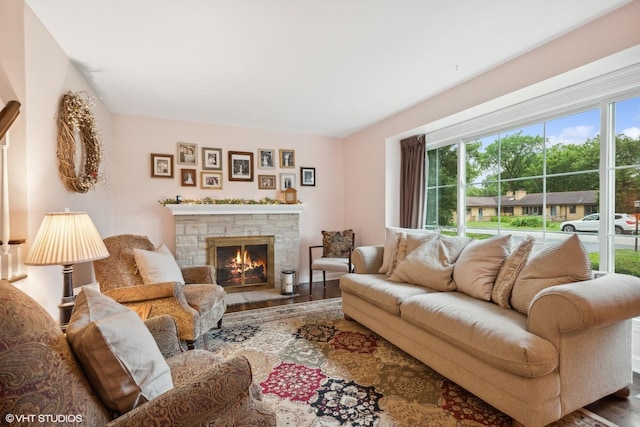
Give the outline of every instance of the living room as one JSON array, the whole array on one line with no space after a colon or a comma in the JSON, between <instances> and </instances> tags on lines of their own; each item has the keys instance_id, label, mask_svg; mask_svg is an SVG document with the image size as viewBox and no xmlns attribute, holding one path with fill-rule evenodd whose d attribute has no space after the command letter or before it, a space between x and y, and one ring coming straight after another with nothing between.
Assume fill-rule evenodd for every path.
<instances>
[{"instance_id":1,"label":"living room","mask_svg":"<svg viewBox=\"0 0 640 427\"><path fill-rule=\"evenodd\" d=\"M11 128L8 162L11 238L32 241L46 213L66 209L88 212L102 236L129 233L147 235L156 246L164 242L172 251L176 250L174 219L170 210L158 203L160 199L178 197L199 199L206 197L260 199L264 197L280 197L280 191L259 189L257 183L228 181L224 170L224 184L219 191L181 185L180 180L152 177L150 167L151 153L165 153L178 157L177 144L181 142L196 144L199 151L203 147L222 147L224 163L229 151L257 153L258 149L295 150L295 169L276 168L275 174L293 171L299 180L299 167L316 168L315 186L299 186L297 196L303 203L300 218L300 255L297 266L301 282L308 281L306 247L319 243L321 230L355 229L359 246L384 242L384 225L398 225L399 140L415 134L438 130L511 105L639 63L640 33L636 22L640 12L640 0L627 2L609 13L531 49L453 87L443 87L439 93L364 127L339 136L165 118L152 118L112 112L73 59L68 57L26 2L21 0L3 0L0 6L0 105L16 99L21 103L20 115ZM95 115L104 149L101 182L94 190L81 194L70 192L59 178L56 150L58 113L61 96L68 91L85 93L93 99ZM52 316L57 317L60 298L60 266L29 267L28 276L17 285L37 300ZM78 286L93 281L91 264L76 265L75 281ZM174 164L176 175L181 166Z\"/></svg>"},{"instance_id":2,"label":"living room","mask_svg":"<svg viewBox=\"0 0 640 427\"><path fill-rule=\"evenodd\" d=\"M592 77L637 63L636 49L640 38L632 22L639 6L635 1L467 81L368 127L343 137L335 137L115 114L109 111L71 59L67 56L28 6L22 0L2 3L3 74L0 78L0 97L4 103L16 98L22 105L21 114L12 128L9 155L9 189L11 217L11 237L32 240L46 212L68 209L88 212L103 236L130 232L146 235L156 244L164 242L174 251L174 228L171 213L156 202L161 198L177 196L200 198L211 195L211 191L181 186L179 181L149 177L150 153L176 153L176 144L182 141L232 150L253 151L262 148L295 149L296 166L315 167L318 174L315 187L299 187L298 198L303 201L300 242L302 248L318 242L321 230L355 227L359 244L372 244L384 240L384 225L398 223L397 200L399 152L397 141L403 137L464 120L485 110L519 102L537 85L551 88ZM71 193L57 177L56 148L56 119L61 95L70 90L95 96L94 112L104 146L104 184L85 194ZM60 271L54 267L29 268L29 276L24 286L55 316L59 290L44 283L58 283ZM242 182L225 182L223 189L212 196L257 199L279 195ZM77 284L91 281L91 268L76 267ZM301 251L299 271L307 271L306 260ZM369 187L380 191L362 191L362 182ZM355 161L366 152L367 162Z\"/></svg>"}]
</instances>

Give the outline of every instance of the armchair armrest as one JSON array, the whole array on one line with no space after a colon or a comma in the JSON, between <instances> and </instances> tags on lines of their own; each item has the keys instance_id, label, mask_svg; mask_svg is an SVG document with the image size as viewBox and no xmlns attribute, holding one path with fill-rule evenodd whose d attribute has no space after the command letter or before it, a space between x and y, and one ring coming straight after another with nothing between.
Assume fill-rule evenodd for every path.
<instances>
[{"instance_id":1,"label":"armchair armrest","mask_svg":"<svg viewBox=\"0 0 640 427\"><path fill-rule=\"evenodd\" d=\"M173 318L167 314L147 319L144 322L151 333L159 348L164 358L166 359L182 352L183 351L180 345L180 343L177 326Z\"/></svg>"},{"instance_id":2,"label":"armchair armrest","mask_svg":"<svg viewBox=\"0 0 640 427\"><path fill-rule=\"evenodd\" d=\"M159 425L184 426L188 427L206 425L230 425L233 419L240 420L247 425L264 425L266 419L270 417L274 422L266 425L275 425L275 417L267 412L255 413L260 407L259 402L248 402L251 398L249 390L252 379L251 368L247 359L240 355L214 364L207 364L208 368L202 369L186 382L176 384L174 388L112 421L108 426ZM242 406L237 403L244 400Z\"/></svg>"},{"instance_id":3,"label":"armchair armrest","mask_svg":"<svg viewBox=\"0 0 640 427\"><path fill-rule=\"evenodd\" d=\"M355 267L355 273L362 274L371 274L378 273L383 261L384 245L377 245L375 246L364 246L358 247L353 251L352 260Z\"/></svg>"},{"instance_id":4,"label":"armchair armrest","mask_svg":"<svg viewBox=\"0 0 640 427\"><path fill-rule=\"evenodd\" d=\"M182 286L179 282L166 282L164 283L137 285L122 287L107 290L102 293L121 303L132 303L164 298L175 296L182 293L178 288Z\"/></svg>"},{"instance_id":5,"label":"armchair armrest","mask_svg":"<svg viewBox=\"0 0 640 427\"><path fill-rule=\"evenodd\" d=\"M531 304L528 320L529 331L550 341L557 346L561 335L565 333L602 327L640 315L640 278L628 275L614 273L583 282L549 287L537 294Z\"/></svg>"},{"instance_id":6,"label":"armchair armrest","mask_svg":"<svg viewBox=\"0 0 640 427\"><path fill-rule=\"evenodd\" d=\"M192 267L185 267L181 269L186 284L217 284L216 279L216 269L212 266L196 266Z\"/></svg>"}]
</instances>

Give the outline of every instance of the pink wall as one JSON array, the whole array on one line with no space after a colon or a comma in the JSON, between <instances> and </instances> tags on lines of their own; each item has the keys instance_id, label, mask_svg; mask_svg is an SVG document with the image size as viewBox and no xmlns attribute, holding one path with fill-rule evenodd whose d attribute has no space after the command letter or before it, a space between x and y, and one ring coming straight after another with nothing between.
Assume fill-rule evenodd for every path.
<instances>
[{"instance_id":1,"label":"pink wall","mask_svg":"<svg viewBox=\"0 0 640 427\"><path fill-rule=\"evenodd\" d=\"M259 174L275 175L279 178L279 173L294 173L296 177L298 198L305 204L300 219L301 246L299 279L305 283L308 276L308 245L321 243L321 231L342 229L344 222L344 163L342 141L335 138L208 124L114 115L114 156L110 185L115 189L113 211L113 234L130 233L147 235L157 245L164 242L173 250L175 243L174 219L167 208L162 207L157 201L164 198L172 198L178 195L188 198L200 199L206 197L222 199L231 198L261 199L265 197L279 198L281 190L260 190L256 182L237 182L228 180L228 150L254 153L254 165L257 160L257 148L274 149L277 155L279 149L295 149L295 169L281 169L278 164L275 170L254 169L254 179ZM175 178L150 178L150 153L172 154L177 158L177 142L198 144L197 187L182 187L178 178L179 169L193 167L175 164ZM221 190L201 189L199 179L201 164L200 151L202 147L222 148L223 152L223 186ZM299 186L301 167L316 167L316 186Z\"/></svg>"},{"instance_id":2,"label":"pink wall","mask_svg":"<svg viewBox=\"0 0 640 427\"><path fill-rule=\"evenodd\" d=\"M640 44L640 29L637 19L640 14L640 1L637 0L562 37L518 57L481 75L357 133L345 138L344 155L346 159L356 159L366 156L367 162L353 162L351 167L346 170L345 181L345 194L349 195L345 202L345 223L357 223L360 237L360 244L379 244L384 241L384 225L397 225L397 209L399 150L395 136L536 83L623 50ZM383 189L387 191L363 191L362 182L367 182L366 188Z\"/></svg>"}]
</instances>

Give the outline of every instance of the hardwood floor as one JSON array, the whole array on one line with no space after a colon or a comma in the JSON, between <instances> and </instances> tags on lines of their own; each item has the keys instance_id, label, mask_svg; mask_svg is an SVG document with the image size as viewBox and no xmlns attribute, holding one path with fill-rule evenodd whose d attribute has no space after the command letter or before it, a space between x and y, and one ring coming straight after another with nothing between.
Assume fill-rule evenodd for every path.
<instances>
[{"instance_id":1,"label":"hardwood floor","mask_svg":"<svg viewBox=\"0 0 640 427\"><path fill-rule=\"evenodd\" d=\"M585 408L622 427L633 427L640 426L640 397L640 375L634 372L633 379L633 384L630 385L631 393L629 397L625 399L609 396L595 402ZM339 280L329 280L325 291L321 282L314 282L313 289L313 294L309 296L309 286L305 283L299 285L299 296L277 300L273 300L261 302L235 305L228 308L226 312L233 312L300 302L338 297L340 296L339 284Z\"/></svg>"}]
</instances>

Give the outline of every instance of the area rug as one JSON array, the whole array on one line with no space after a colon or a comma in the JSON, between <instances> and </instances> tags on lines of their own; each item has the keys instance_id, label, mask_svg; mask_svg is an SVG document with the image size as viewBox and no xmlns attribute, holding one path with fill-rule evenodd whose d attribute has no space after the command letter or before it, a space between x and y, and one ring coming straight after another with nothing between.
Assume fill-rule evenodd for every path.
<instances>
[{"instance_id":1,"label":"area rug","mask_svg":"<svg viewBox=\"0 0 640 427\"><path fill-rule=\"evenodd\" d=\"M227 306L256 302L289 298L299 295L282 295L279 289L271 289L267 290L261 290L227 293Z\"/></svg>"},{"instance_id":2,"label":"area rug","mask_svg":"<svg viewBox=\"0 0 640 427\"><path fill-rule=\"evenodd\" d=\"M265 399L277 412L278 426L312 427L327 426L376 426L381 427L452 426L512 426L511 418L492 407L354 321L343 320L339 298L332 300L303 303L266 309L250 310L251 314L233 313L225 316L223 329L210 331L200 345L225 357L240 354L248 358L252 366L255 381L260 385ZM594 427L614 425L582 409L552 425L556 427L578 426Z\"/></svg>"}]
</instances>

